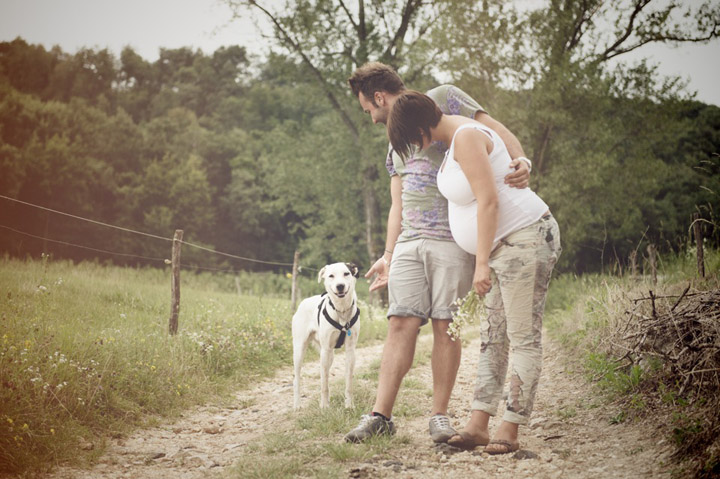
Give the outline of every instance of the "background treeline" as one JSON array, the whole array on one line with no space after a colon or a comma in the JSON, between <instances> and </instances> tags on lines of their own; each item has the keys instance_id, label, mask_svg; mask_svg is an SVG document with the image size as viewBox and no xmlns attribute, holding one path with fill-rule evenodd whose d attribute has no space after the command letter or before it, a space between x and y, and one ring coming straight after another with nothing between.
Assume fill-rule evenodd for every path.
<instances>
[{"instance_id":1,"label":"background treeline","mask_svg":"<svg viewBox=\"0 0 720 479\"><path fill-rule=\"evenodd\" d=\"M227 47L208 55L193 49L163 50L155 63L146 62L128 47L118 59L106 50L83 50L71 55L56 48L50 51L19 39L0 44L0 162L0 194L85 217L170 238L175 227L184 229L186 240L247 257L292 263L293 251L300 243L308 252L308 262L339 258L367 263L360 240L363 221L356 221L360 193L351 160L352 150L343 147L344 139L319 92L303 80L305 74L285 58L273 57L261 65L251 65L242 47ZM168 244L3 201L1 210L2 224L32 234L108 250L162 258L169 256ZM57 255L79 259L97 256L96 252L42 242L3 230L0 247L12 255L39 254L46 246ZM197 264L217 265L217 258L201 253ZM184 250L185 261L192 261L193 249Z\"/></svg>"},{"instance_id":2,"label":"background treeline","mask_svg":"<svg viewBox=\"0 0 720 479\"><path fill-rule=\"evenodd\" d=\"M20 38L0 44L0 195L169 238L175 228L185 229L185 240L237 255L271 261L291 262L294 249L301 249L304 264L315 266L339 259L369 265L371 256L382 249L384 220L389 204L389 182L383 162L387 145L383 127L372 125L342 83L357 65L376 58L395 65L412 88L423 90L448 80L471 94L518 136L535 165L531 184L551 206L562 227L564 247L561 269L579 272L626 264L631 251L642 252L650 241L665 251L685 247L692 213L700 213L709 243L720 244L717 213L720 206L720 108L692 100L678 80L661 78L646 62L630 65L609 61L622 53L623 44L603 50L588 26L585 38L569 27L586 13L575 1L522 15L497 2L455 2L425 39L419 36L423 17L416 13L416 40L405 49L383 49L372 33L347 48L366 48L347 56L322 56L322 49L344 41L333 36L334 29L345 31L340 12L313 10L313 1L279 19L279 25L307 40L297 46L307 49L304 57L289 48L258 59L239 46L224 47L209 55L191 48L162 49L156 62L146 61L128 46L118 58L107 50L84 49L74 53L29 44ZM111 230L0 199L0 225L38 236L151 258L169 257L169 243ZM133 264L152 260L116 256L50 243L2 228L0 250L17 257L46 251L77 260L98 257ZM210 267L269 268L184 249L184 263ZM532 44L507 25L512 23L532 27Z\"/></svg>"}]
</instances>

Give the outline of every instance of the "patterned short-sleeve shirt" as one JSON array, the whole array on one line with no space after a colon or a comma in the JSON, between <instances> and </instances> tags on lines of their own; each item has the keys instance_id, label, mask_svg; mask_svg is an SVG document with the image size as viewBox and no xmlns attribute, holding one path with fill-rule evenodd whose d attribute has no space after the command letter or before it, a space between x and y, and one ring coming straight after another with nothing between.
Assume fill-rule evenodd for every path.
<instances>
[{"instance_id":1,"label":"patterned short-sleeve shirt","mask_svg":"<svg viewBox=\"0 0 720 479\"><path fill-rule=\"evenodd\" d=\"M438 191L436 178L447 148L443 142L433 142L426 150L413 151L405 162L390 147L386 161L386 167L390 175L399 175L402 182L402 230L398 242L419 238L427 238L453 241L448 220L447 201ZM486 112L479 104L463 91L451 85L442 85L427 92L444 114L459 115L473 118L477 112Z\"/></svg>"}]
</instances>

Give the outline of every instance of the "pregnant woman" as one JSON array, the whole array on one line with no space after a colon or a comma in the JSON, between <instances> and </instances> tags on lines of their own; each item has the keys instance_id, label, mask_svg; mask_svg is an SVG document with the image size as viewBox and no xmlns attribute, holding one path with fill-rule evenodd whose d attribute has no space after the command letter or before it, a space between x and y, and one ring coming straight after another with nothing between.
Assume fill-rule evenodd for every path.
<instances>
[{"instance_id":1,"label":"pregnant woman","mask_svg":"<svg viewBox=\"0 0 720 479\"><path fill-rule=\"evenodd\" d=\"M443 114L429 97L417 91L407 91L396 100L388 120L388 136L395 151L405 158L415 146L425 148L438 140L450 146L437 177L439 190L448 199L450 228L457 244L475 256L474 289L479 295L486 295L487 324L483 324L480 356L470 421L461 432L447 443L468 450L482 444L490 455L509 453L519 449L518 427L529 422L540 375L542 359L542 320L547 290L553 268L561 252L559 228L546 203L530 189L509 188L504 182L511 160L504 143L493 130L469 118ZM512 361L512 370L503 420L490 442L488 419L496 414L507 372L509 357Z\"/></svg>"}]
</instances>

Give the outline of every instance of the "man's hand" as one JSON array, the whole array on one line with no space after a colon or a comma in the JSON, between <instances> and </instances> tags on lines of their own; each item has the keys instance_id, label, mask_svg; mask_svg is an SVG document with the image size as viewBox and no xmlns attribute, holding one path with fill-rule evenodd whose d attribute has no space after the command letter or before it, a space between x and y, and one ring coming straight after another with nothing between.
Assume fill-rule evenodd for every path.
<instances>
[{"instance_id":1,"label":"man's hand","mask_svg":"<svg viewBox=\"0 0 720 479\"><path fill-rule=\"evenodd\" d=\"M376 276L369 288L370 292L386 287L388 282L389 266L382 257L377 260L364 276L365 278L369 278L376 274Z\"/></svg>"},{"instance_id":2,"label":"man's hand","mask_svg":"<svg viewBox=\"0 0 720 479\"><path fill-rule=\"evenodd\" d=\"M510 168L516 170L507 175L504 180L510 187L521 188L525 188L529 186L529 182L530 174L528 166L525 161L518 159L513 159L510 164Z\"/></svg>"}]
</instances>

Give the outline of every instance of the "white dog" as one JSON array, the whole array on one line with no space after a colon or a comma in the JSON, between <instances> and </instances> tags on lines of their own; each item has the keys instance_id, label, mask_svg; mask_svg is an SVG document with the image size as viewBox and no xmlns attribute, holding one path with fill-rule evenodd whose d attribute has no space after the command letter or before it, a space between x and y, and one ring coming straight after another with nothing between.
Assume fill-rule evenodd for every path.
<instances>
[{"instance_id":1,"label":"white dog","mask_svg":"<svg viewBox=\"0 0 720 479\"><path fill-rule=\"evenodd\" d=\"M329 373L334 357L334 349L346 346L345 371L345 407L352 407L352 383L355 360L355 351L360 327L358 319L360 313L354 286L359 273L357 266L351 263L334 263L324 267L319 271L318 282L324 281L326 293L310 297L302 301L292 319L292 328L294 371L294 410L300 408L300 375L302 363L308 345L312 340L320 347L321 377L321 385L320 408L329 407L329 388L328 381Z\"/></svg>"}]
</instances>

